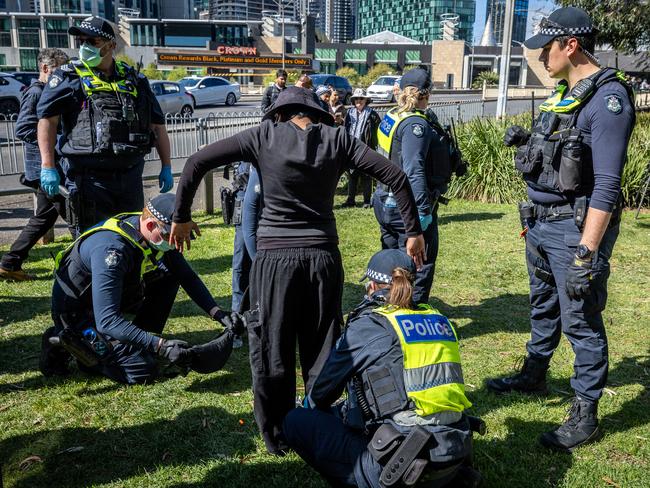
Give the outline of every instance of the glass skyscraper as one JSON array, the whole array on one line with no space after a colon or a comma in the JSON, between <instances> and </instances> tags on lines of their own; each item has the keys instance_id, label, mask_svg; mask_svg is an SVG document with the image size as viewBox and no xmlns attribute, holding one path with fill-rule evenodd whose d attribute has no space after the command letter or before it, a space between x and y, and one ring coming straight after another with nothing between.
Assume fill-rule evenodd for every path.
<instances>
[{"instance_id":1,"label":"glass skyscraper","mask_svg":"<svg viewBox=\"0 0 650 488\"><path fill-rule=\"evenodd\" d=\"M505 0L487 0L486 18L491 18L495 38L498 45L502 45L503 37L505 17ZM528 0L515 0L514 5L514 17L513 24L512 39L521 43L525 40L526 36L527 19L528 11Z\"/></svg>"},{"instance_id":2,"label":"glass skyscraper","mask_svg":"<svg viewBox=\"0 0 650 488\"><path fill-rule=\"evenodd\" d=\"M458 15L459 21L456 38L472 43L476 4L475 0L357 0L358 10L358 36L363 37L387 30L423 42L429 42L442 39L441 15L452 13Z\"/></svg>"}]
</instances>

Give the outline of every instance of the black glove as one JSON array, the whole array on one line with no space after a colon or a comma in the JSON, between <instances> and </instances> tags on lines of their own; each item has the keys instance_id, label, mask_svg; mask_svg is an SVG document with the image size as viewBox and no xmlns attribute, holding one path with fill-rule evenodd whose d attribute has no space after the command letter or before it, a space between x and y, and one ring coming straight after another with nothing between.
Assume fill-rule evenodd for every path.
<instances>
[{"instance_id":1,"label":"black glove","mask_svg":"<svg viewBox=\"0 0 650 488\"><path fill-rule=\"evenodd\" d=\"M232 330L233 334L240 335L245 331L245 324L241 315L236 312L232 312L219 309L212 315L213 320L218 321L224 328Z\"/></svg>"},{"instance_id":2,"label":"black glove","mask_svg":"<svg viewBox=\"0 0 650 488\"><path fill-rule=\"evenodd\" d=\"M530 132L520 126L514 125L508 128L505 133L503 140L505 145L509 147L514 146L518 147L526 144L530 136Z\"/></svg>"},{"instance_id":3,"label":"black glove","mask_svg":"<svg viewBox=\"0 0 650 488\"><path fill-rule=\"evenodd\" d=\"M567 271L566 278L566 290L569 297L573 300L578 300L591 293L590 286L592 278L592 260L584 260L574 255L572 262Z\"/></svg>"},{"instance_id":4,"label":"black glove","mask_svg":"<svg viewBox=\"0 0 650 488\"><path fill-rule=\"evenodd\" d=\"M158 351L158 355L168 360L173 364L180 364L189 363L191 357L190 346L187 342L180 340L167 340L161 339L160 345Z\"/></svg>"}]
</instances>

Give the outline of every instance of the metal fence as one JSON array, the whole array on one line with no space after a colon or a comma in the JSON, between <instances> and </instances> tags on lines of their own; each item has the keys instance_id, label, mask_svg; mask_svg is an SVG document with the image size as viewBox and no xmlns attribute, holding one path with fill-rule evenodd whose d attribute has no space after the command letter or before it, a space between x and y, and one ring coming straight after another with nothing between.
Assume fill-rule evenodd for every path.
<instances>
[{"instance_id":1,"label":"metal fence","mask_svg":"<svg viewBox=\"0 0 650 488\"><path fill-rule=\"evenodd\" d=\"M171 145L171 160L185 159L194 153L203 145L218 141L259 124L263 113L257 110L252 111L232 111L212 113L205 117L198 118L167 114L165 122ZM0 176L19 174L24 171L23 143L15 138L15 128L16 114L8 117L0 116ZM438 102L430 104L438 116L441 124L450 124L451 119L458 123L480 116L484 116L485 110L484 101L478 100ZM390 105L378 105L373 107L382 118L392 106ZM146 161L158 161L159 157L155 148L146 157Z\"/></svg>"}]
</instances>

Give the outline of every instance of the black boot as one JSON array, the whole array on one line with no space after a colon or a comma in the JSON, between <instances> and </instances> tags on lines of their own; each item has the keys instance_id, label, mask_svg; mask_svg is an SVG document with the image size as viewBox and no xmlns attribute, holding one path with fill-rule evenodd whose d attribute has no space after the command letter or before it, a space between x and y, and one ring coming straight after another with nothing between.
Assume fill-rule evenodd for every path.
<instances>
[{"instance_id":1,"label":"black boot","mask_svg":"<svg viewBox=\"0 0 650 488\"><path fill-rule=\"evenodd\" d=\"M59 344L57 344L58 338L54 327L49 327L44 333L42 337L42 347L39 362L39 369L44 376L65 375L69 374L68 364L71 358L70 354Z\"/></svg>"},{"instance_id":2,"label":"black boot","mask_svg":"<svg viewBox=\"0 0 650 488\"><path fill-rule=\"evenodd\" d=\"M546 379L546 374L549 364L548 360L534 358L528 355L524 360L523 364L519 372L512 376L501 378L489 379L486 384L487 388L496 393L505 393L513 391L530 394L547 394Z\"/></svg>"},{"instance_id":3,"label":"black boot","mask_svg":"<svg viewBox=\"0 0 650 488\"><path fill-rule=\"evenodd\" d=\"M577 396L573 400L566 419L564 423L555 430L547 432L541 435L539 440L541 444L548 448L562 451L571 452L575 448L595 440L599 437L600 433L598 426L597 409L598 403L589 401Z\"/></svg>"}]
</instances>

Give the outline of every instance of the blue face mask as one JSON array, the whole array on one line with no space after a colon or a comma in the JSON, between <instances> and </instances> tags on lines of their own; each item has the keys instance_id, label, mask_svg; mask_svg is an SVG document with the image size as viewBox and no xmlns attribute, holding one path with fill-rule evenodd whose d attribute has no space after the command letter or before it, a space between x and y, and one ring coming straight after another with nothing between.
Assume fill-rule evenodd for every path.
<instances>
[{"instance_id":1,"label":"blue face mask","mask_svg":"<svg viewBox=\"0 0 650 488\"><path fill-rule=\"evenodd\" d=\"M95 67L99 65L102 61L102 57L100 54L101 48L96 47L86 42L84 42L79 49L79 56L80 60L84 62L87 66L91 67Z\"/></svg>"}]
</instances>

